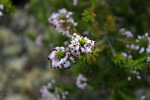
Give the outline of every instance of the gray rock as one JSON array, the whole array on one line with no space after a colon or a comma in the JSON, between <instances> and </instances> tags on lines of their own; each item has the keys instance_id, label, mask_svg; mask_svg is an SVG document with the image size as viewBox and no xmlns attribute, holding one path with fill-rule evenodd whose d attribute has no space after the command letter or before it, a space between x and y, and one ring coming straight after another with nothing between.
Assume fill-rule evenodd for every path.
<instances>
[{"instance_id":1,"label":"gray rock","mask_svg":"<svg viewBox=\"0 0 150 100\"><path fill-rule=\"evenodd\" d=\"M7 94L4 100L31 100L28 96L20 94Z\"/></svg>"},{"instance_id":2,"label":"gray rock","mask_svg":"<svg viewBox=\"0 0 150 100\"><path fill-rule=\"evenodd\" d=\"M9 43L14 43L19 42L19 39L14 33L11 29L4 27L0 27L0 43L5 46L6 45L11 44Z\"/></svg>"},{"instance_id":3,"label":"gray rock","mask_svg":"<svg viewBox=\"0 0 150 100\"><path fill-rule=\"evenodd\" d=\"M8 59L6 62L6 66L9 70L22 71L25 67L27 63L28 59L26 56L22 56L24 57L18 58Z\"/></svg>"},{"instance_id":4,"label":"gray rock","mask_svg":"<svg viewBox=\"0 0 150 100\"><path fill-rule=\"evenodd\" d=\"M3 47L2 54L2 55L7 56L11 56L19 54L22 50L22 48L20 44L14 43L16 44L8 45L4 48Z\"/></svg>"},{"instance_id":5,"label":"gray rock","mask_svg":"<svg viewBox=\"0 0 150 100\"><path fill-rule=\"evenodd\" d=\"M27 26L29 21L28 22L28 18L27 13L26 13L23 11L19 9L17 9L15 13L12 15L12 19L14 19L10 22L10 26L14 31L19 32L24 30Z\"/></svg>"}]
</instances>

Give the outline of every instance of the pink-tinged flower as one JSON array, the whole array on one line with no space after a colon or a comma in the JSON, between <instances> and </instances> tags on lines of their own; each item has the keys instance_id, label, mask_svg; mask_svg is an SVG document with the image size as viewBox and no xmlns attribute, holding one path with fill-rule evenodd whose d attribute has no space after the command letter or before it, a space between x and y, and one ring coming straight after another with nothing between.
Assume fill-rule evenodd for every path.
<instances>
[{"instance_id":1,"label":"pink-tinged flower","mask_svg":"<svg viewBox=\"0 0 150 100\"><path fill-rule=\"evenodd\" d=\"M48 90L47 86L42 86L41 90L40 88L41 97L46 99L49 98L50 92Z\"/></svg>"},{"instance_id":2,"label":"pink-tinged flower","mask_svg":"<svg viewBox=\"0 0 150 100\"><path fill-rule=\"evenodd\" d=\"M38 35L35 41L35 44L40 47L44 46L43 45L43 40L42 42L43 36L42 35Z\"/></svg>"},{"instance_id":3,"label":"pink-tinged flower","mask_svg":"<svg viewBox=\"0 0 150 100\"><path fill-rule=\"evenodd\" d=\"M71 28L77 26L77 24L72 17L72 15L73 13L68 11L64 8L63 8L59 10L58 11L57 13L53 13L48 20L48 21L51 25L55 27L55 31L56 30L64 35L68 36L69 38L70 36L70 34L69 34L71 30Z\"/></svg>"},{"instance_id":4,"label":"pink-tinged flower","mask_svg":"<svg viewBox=\"0 0 150 100\"><path fill-rule=\"evenodd\" d=\"M150 57L147 57L147 62L150 62Z\"/></svg>"},{"instance_id":5,"label":"pink-tinged flower","mask_svg":"<svg viewBox=\"0 0 150 100\"><path fill-rule=\"evenodd\" d=\"M73 0L73 5L76 6L78 2L78 0Z\"/></svg>"},{"instance_id":6,"label":"pink-tinged flower","mask_svg":"<svg viewBox=\"0 0 150 100\"><path fill-rule=\"evenodd\" d=\"M76 80L76 86L81 89L85 89L85 87L87 86L87 82L86 84L87 80L85 77L84 78L82 74L79 74Z\"/></svg>"},{"instance_id":7,"label":"pink-tinged flower","mask_svg":"<svg viewBox=\"0 0 150 100\"><path fill-rule=\"evenodd\" d=\"M51 100L61 100L60 97L60 95L58 93L57 95L52 97Z\"/></svg>"},{"instance_id":8,"label":"pink-tinged flower","mask_svg":"<svg viewBox=\"0 0 150 100\"><path fill-rule=\"evenodd\" d=\"M83 36L77 35L75 32L71 38L71 41L69 45L68 46L71 53L73 55L76 57L80 56L82 54L83 55L87 53L88 53L92 54L93 52L94 47L96 42L91 40L86 37L81 37Z\"/></svg>"},{"instance_id":9,"label":"pink-tinged flower","mask_svg":"<svg viewBox=\"0 0 150 100\"><path fill-rule=\"evenodd\" d=\"M55 70L56 68L61 69L63 67L66 69L70 68L71 65L69 60L68 59L70 55L69 51L68 53L67 50L63 47L57 47L53 50L55 51L52 51L48 57L48 58L51 62L51 68L52 66Z\"/></svg>"}]
</instances>

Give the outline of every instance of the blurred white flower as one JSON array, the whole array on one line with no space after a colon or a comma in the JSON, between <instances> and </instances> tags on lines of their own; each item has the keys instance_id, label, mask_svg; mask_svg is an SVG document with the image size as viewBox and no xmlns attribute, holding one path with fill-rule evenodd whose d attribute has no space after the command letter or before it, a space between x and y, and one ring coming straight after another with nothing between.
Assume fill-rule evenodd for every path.
<instances>
[{"instance_id":1,"label":"blurred white flower","mask_svg":"<svg viewBox=\"0 0 150 100\"><path fill-rule=\"evenodd\" d=\"M0 17L4 16L3 15L3 14L0 10Z\"/></svg>"},{"instance_id":2,"label":"blurred white flower","mask_svg":"<svg viewBox=\"0 0 150 100\"><path fill-rule=\"evenodd\" d=\"M146 48L142 47L139 52L139 54L140 54L144 53L145 49Z\"/></svg>"},{"instance_id":3,"label":"blurred white flower","mask_svg":"<svg viewBox=\"0 0 150 100\"><path fill-rule=\"evenodd\" d=\"M78 2L78 0L73 0L73 5L76 6Z\"/></svg>"},{"instance_id":4,"label":"blurred white flower","mask_svg":"<svg viewBox=\"0 0 150 100\"><path fill-rule=\"evenodd\" d=\"M0 10L3 10L4 9L4 5L2 4L0 4Z\"/></svg>"},{"instance_id":5,"label":"blurred white flower","mask_svg":"<svg viewBox=\"0 0 150 100\"><path fill-rule=\"evenodd\" d=\"M41 97L46 99L49 98L50 92L48 90L47 86L42 86L41 90L40 88Z\"/></svg>"},{"instance_id":6,"label":"blurred white flower","mask_svg":"<svg viewBox=\"0 0 150 100\"><path fill-rule=\"evenodd\" d=\"M144 95L142 96L141 96L140 100L146 100L146 96Z\"/></svg>"},{"instance_id":7,"label":"blurred white flower","mask_svg":"<svg viewBox=\"0 0 150 100\"><path fill-rule=\"evenodd\" d=\"M131 81L131 77L129 75L128 77L128 81Z\"/></svg>"},{"instance_id":8,"label":"blurred white flower","mask_svg":"<svg viewBox=\"0 0 150 100\"><path fill-rule=\"evenodd\" d=\"M147 57L147 62L150 62L150 57Z\"/></svg>"},{"instance_id":9,"label":"blurred white flower","mask_svg":"<svg viewBox=\"0 0 150 100\"><path fill-rule=\"evenodd\" d=\"M86 84L87 80L85 77L84 78L82 74L79 74L76 80L76 86L81 89L85 89L85 87L87 86L87 82Z\"/></svg>"}]
</instances>

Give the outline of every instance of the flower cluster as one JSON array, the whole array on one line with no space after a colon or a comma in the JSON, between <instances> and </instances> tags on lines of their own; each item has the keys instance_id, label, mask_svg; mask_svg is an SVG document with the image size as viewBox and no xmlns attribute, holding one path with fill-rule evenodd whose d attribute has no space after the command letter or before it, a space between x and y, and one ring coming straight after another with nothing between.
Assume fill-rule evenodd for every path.
<instances>
[{"instance_id":1,"label":"flower cluster","mask_svg":"<svg viewBox=\"0 0 150 100\"><path fill-rule=\"evenodd\" d=\"M135 42L135 44L127 44L126 47L127 48L129 49L128 53L130 54L128 54L124 52L122 54L124 57L132 59L131 51L138 51L139 54L144 54L142 53L149 54L150 54L150 38L148 34L149 33L145 33L145 34L141 36L139 35ZM149 61L148 59L147 62ZM143 45L144 44L146 45Z\"/></svg>"},{"instance_id":2,"label":"flower cluster","mask_svg":"<svg viewBox=\"0 0 150 100\"><path fill-rule=\"evenodd\" d=\"M126 38L133 38L135 36L131 33L133 32L127 31L123 28L122 28L118 31L124 36L126 36Z\"/></svg>"},{"instance_id":3,"label":"flower cluster","mask_svg":"<svg viewBox=\"0 0 150 100\"><path fill-rule=\"evenodd\" d=\"M95 41L93 41L87 38L88 37L83 37L74 33L72 37L71 38L70 44L65 48L66 47L58 47L54 48L54 52L53 50L48 57L48 58L51 62L51 67L55 68L54 69L58 68L59 69L63 68L67 69L70 68L71 64L71 62L74 63L76 63L76 58L77 60L79 56L82 55L86 55L87 53L92 54L93 52L94 47L95 45Z\"/></svg>"},{"instance_id":4,"label":"flower cluster","mask_svg":"<svg viewBox=\"0 0 150 100\"><path fill-rule=\"evenodd\" d=\"M122 54L125 58L130 59L132 59L132 56L129 52L128 54L124 52L122 52Z\"/></svg>"},{"instance_id":5,"label":"flower cluster","mask_svg":"<svg viewBox=\"0 0 150 100\"><path fill-rule=\"evenodd\" d=\"M71 36L69 34L72 30L73 27L77 26L77 23L73 21L75 20L71 17L73 13L69 11L68 11L64 8L63 8L59 10L58 11L57 13L53 13L48 20L48 21L51 25L55 27L55 31L56 30L64 35L69 36Z\"/></svg>"},{"instance_id":6,"label":"flower cluster","mask_svg":"<svg viewBox=\"0 0 150 100\"><path fill-rule=\"evenodd\" d=\"M0 17L4 16L3 15L3 14L1 10L5 9L4 8L4 5L0 4Z\"/></svg>"},{"instance_id":7,"label":"flower cluster","mask_svg":"<svg viewBox=\"0 0 150 100\"><path fill-rule=\"evenodd\" d=\"M89 39L86 37L81 36L76 34L75 32L71 38L71 41L69 46L68 44L69 49L71 53L71 54L75 55L75 57L81 56L80 55L80 54L84 55L84 54L88 53L92 54L90 53L93 53L93 50L91 49L93 49L95 45L95 41L93 41Z\"/></svg>"},{"instance_id":8,"label":"flower cluster","mask_svg":"<svg viewBox=\"0 0 150 100\"><path fill-rule=\"evenodd\" d=\"M129 73L136 75L136 77L139 81L141 78L140 73L136 70L133 70L133 71ZM128 76L128 81L131 81L131 76Z\"/></svg>"},{"instance_id":9,"label":"flower cluster","mask_svg":"<svg viewBox=\"0 0 150 100\"><path fill-rule=\"evenodd\" d=\"M85 77L84 78L82 74L79 74L76 80L76 86L81 89L85 89L85 87L87 86L87 82L86 84L87 80Z\"/></svg>"},{"instance_id":10,"label":"flower cluster","mask_svg":"<svg viewBox=\"0 0 150 100\"><path fill-rule=\"evenodd\" d=\"M40 90L41 96L42 98L46 99L50 98L52 100L61 100L61 97L63 100L66 99L66 95L69 95L69 92L67 91L62 92L60 91L59 90L56 86L55 88L53 84L55 83L55 80L53 80L46 85L42 86Z\"/></svg>"},{"instance_id":11,"label":"flower cluster","mask_svg":"<svg viewBox=\"0 0 150 100\"><path fill-rule=\"evenodd\" d=\"M49 98L50 94L49 90L53 88L52 87L55 82L55 80L53 80L46 85L42 86L40 90L41 96L43 98Z\"/></svg>"},{"instance_id":12,"label":"flower cluster","mask_svg":"<svg viewBox=\"0 0 150 100\"><path fill-rule=\"evenodd\" d=\"M147 47L141 47L141 48L139 52L140 54L144 53L145 50L148 55L150 52L150 36L149 38L148 33L145 33L145 35L139 36L138 35L138 39L136 39L137 44L140 40L143 42L146 42L144 41L146 38L146 41L148 45ZM147 41L148 41L149 42L147 42Z\"/></svg>"},{"instance_id":13,"label":"flower cluster","mask_svg":"<svg viewBox=\"0 0 150 100\"><path fill-rule=\"evenodd\" d=\"M70 63L69 59L68 59L70 55L70 54L71 53L67 52L67 49L63 47L57 47L53 50L55 51L52 51L48 57L48 58L51 62L51 67L54 67L55 70L56 68L61 69L63 66L66 70L67 69L71 66Z\"/></svg>"}]
</instances>

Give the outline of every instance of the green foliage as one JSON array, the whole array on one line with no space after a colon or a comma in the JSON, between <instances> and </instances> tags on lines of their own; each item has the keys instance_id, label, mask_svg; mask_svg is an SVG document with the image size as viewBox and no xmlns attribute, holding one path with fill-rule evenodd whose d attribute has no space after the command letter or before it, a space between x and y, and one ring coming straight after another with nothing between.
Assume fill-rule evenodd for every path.
<instances>
[{"instance_id":1,"label":"green foliage","mask_svg":"<svg viewBox=\"0 0 150 100\"><path fill-rule=\"evenodd\" d=\"M6 13L10 13L14 12L15 8L12 4L13 3L9 0L0 0L0 4L3 4L4 6L4 11L8 12Z\"/></svg>"},{"instance_id":2,"label":"green foliage","mask_svg":"<svg viewBox=\"0 0 150 100\"><path fill-rule=\"evenodd\" d=\"M69 39L61 35L49 28L47 21L52 12L56 12L58 9L65 8L70 11L73 11L74 15L73 16L78 23L77 30L71 32L83 33L81 32L85 31L89 31L90 34L88 36L92 39L96 41L104 41L100 45L96 47L93 54L88 54L79 56L77 63L74 67L71 68L71 72L76 75L81 73L88 78L88 85L94 90L99 92L102 88L107 92L109 100L138 100L134 94L135 90L143 86L148 88L150 85L148 67L150 64L146 62L147 57L150 56L145 54L139 55L139 53L135 51L130 51L133 56L132 60L124 57L121 53L124 52L128 52L128 49L124 46L127 44L131 44L133 43L145 47L147 46L147 39L143 39L138 43L136 43L134 38L132 39L128 39L123 36L121 36L118 30L123 27L133 32L135 37L140 34L142 34L146 32L150 32L149 27L150 27L150 23L148 23L150 20L150 15L149 11L150 1L132 0L102 0L78 0L78 6L72 6L72 0L36 0L31 2L32 11L37 21L41 23L46 27L45 30L49 30L46 37L43 40L47 47L50 42L57 46L64 45L64 41L70 41ZM139 70L143 78L140 80L136 80L135 76L129 72L135 70ZM129 75L133 77L132 81L130 83L127 79ZM79 40L80 44L84 44L85 39ZM61 14L61 18L65 18L65 16ZM62 71L61 76L66 71ZM116 51L113 55L112 50ZM101 34L105 32L107 34ZM99 48L102 51L98 51ZM114 91L114 93L111 92Z\"/></svg>"},{"instance_id":3,"label":"green foliage","mask_svg":"<svg viewBox=\"0 0 150 100\"><path fill-rule=\"evenodd\" d=\"M141 70L149 65L150 65L150 62L149 64L146 60L148 59L146 58L150 56L150 55L145 56L136 60L127 59L120 54L121 55L115 55L114 58L112 58L115 64L119 65L120 67L124 67L125 69L129 71L138 69Z\"/></svg>"},{"instance_id":4,"label":"green foliage","mask_svg":"<svg viewBox=\"0 0 150 100\"><path fill-rule=\"evenodd\" d=\"M116 26L115 20L116 18L111 15L109 17L108 15L105 23L104 26L104 31L107 33L114 31L114 30Z\"/></svg>"}]
</instances>

